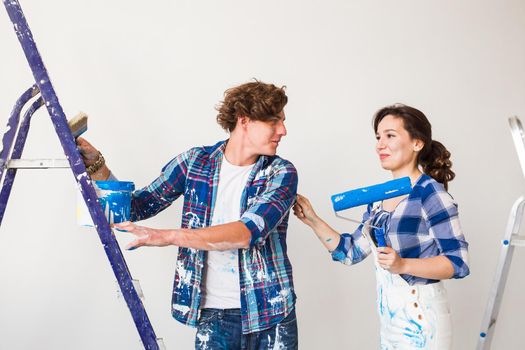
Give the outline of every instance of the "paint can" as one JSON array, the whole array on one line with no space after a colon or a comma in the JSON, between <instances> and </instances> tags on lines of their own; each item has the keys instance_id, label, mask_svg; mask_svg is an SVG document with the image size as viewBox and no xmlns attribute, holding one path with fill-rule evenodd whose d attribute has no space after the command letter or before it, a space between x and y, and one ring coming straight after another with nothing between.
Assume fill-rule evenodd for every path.
<instances>
[{"instance_id":1,"label":"paint can","mask_svg":"<svg viewBox=\"0 0 525 350\"><path fill-rule=\"evenodd\" d=\"M135 187L134 182L124 181L94 181L94 187L97 193L98 201L102 208L107 220L110 224L114 223L118 223L130 220L131 199L131 195ZM83 197L80 192L77 198L77 221L79 225L94 227L93 222L88 209L84 201Z\"/></svg>"}]
</instances>

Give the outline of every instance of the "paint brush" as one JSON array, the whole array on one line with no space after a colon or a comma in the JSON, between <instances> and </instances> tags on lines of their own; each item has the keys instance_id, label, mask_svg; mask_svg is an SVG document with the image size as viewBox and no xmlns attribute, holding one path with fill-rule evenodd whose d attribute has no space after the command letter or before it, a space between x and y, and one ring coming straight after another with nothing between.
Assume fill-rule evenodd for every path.
<instances>
[{"instance_id":1,"label":"paint brush","mask_svg":"<svg viewBox=\"0 0 525 350\"><path fill-rule=\"evenodd\" d=\"M68 121L68 125L75 139L86 131L87 131L87 123L88 115L83 112L79 112L76 116Z\"/></svg>"}]
</instances>

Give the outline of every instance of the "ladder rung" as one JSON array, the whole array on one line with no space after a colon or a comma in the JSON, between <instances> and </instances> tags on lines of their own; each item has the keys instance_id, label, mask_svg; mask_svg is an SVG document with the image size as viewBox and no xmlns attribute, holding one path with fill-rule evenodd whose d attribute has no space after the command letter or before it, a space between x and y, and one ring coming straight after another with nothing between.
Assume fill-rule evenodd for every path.
<instances>
[{"instance_id":1,"label":"ladder rung","mask_svg":"<svg viewBox=\"0 0 525 350\"><path fill-rule=\"evenodd\" d=\"M513 235L511 239L511 245L516 246L525 247L525 236L517 235Z\"/></svg>"},{"instance_id":2,"label":"ladder rung","mask_svg":"<svg viewBox=\"0 0 525 350\"><path fill-rule=\"evenodd\" d=\"M7 168L26 169L38 169L59 168L70 168L69 163L66 159L12 159L7 162Z\"/></svg>"}]
</instances>

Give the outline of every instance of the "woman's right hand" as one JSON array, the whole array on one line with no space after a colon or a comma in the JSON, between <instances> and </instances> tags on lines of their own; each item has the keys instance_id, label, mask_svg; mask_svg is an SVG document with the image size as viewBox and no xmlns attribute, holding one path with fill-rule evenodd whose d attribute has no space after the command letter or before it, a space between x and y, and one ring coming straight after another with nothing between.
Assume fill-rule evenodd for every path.
<instances>
[{"instance_id":1,"label":"woman's right hand","mask_svg":"<svg viewBox=\"0 0 525 350\"><path fill-rule=\"evenodd\" d=\"M293 207L294 215L300 220L304 223L311 227L313 226L315 222L319 219L312 206L309 200L305 197L297 193L296 202Z\"/></svg>"},{"instance_id":2,"label":"woman's right hand","mask_svg":"<svg viewBox=\"0 0 525 350\"><path fill-rule=\"evenodd\" d=\"M296 202L293 207L294 215L300 220L311 228L325 247L331 252L337 248L340 240L340 235L331 227L319 217L316 214L309 200L305 197L299 194L297 194Z\"/></svg>"}]
</instances>

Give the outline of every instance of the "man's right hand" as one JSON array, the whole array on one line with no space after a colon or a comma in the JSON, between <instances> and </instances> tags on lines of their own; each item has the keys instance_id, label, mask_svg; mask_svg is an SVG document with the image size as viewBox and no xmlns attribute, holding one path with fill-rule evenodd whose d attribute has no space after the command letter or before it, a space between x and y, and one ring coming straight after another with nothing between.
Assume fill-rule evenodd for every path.
<instances>
[{"instance_id":1,"label":"man's right hand","mask_svg":"<svg viewBox=\"0 0 525 350\"><path fill-rule=\"evenodd\" d=\"M87 170L90 166L94 166L99 160L100 162L101 152L91 145L88 141L81 137L78 137L76 140L77 145L83 161ZM107 180L110 174L109 168L107 166L104 161L103 166L98 169L94 172L88 175L94 180Z\"/></svg>"}]
</instances>

